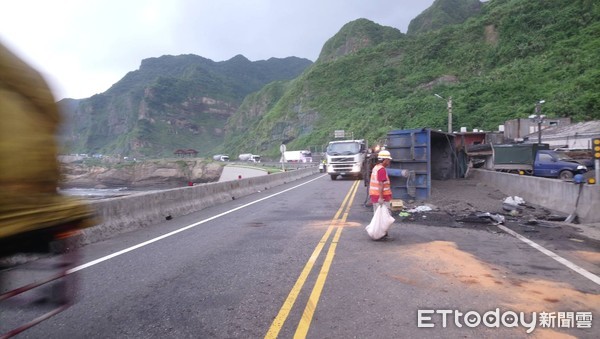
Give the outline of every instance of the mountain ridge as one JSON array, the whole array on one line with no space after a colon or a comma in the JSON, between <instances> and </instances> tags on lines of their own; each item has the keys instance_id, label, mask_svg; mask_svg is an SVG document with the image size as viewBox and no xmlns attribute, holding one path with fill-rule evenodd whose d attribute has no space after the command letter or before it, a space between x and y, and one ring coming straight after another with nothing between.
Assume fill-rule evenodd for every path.
<instances>
[{"instance_id":1,"label":"mountain ridge","mask_svg":"<svg viewBox=\"0 0 600 339\"><path fill-rule=\"evenodd\" d=\"M244 93L240 85L231 83L231 75L246 72L247 58L235 55L232 67L223 72L197 67L184 67L177 77L158 75L144 87L136 87L134 79L141 74L128 74L118 86L79 105L79 113L72 125L79 126L76 119L88 119L98 128L79 139L89 152L106 149L101 145L111 142L119 145L109 149L129 155L162 156L177 148L187 149L189 144L200 145L202 154L225 153L232 155L251 152L276 157L281 143L287 144L289 149L321 150L335 129L343 129L374 142L381 140L391 129L422 128L446 129L446 103L433 95L453 98L455 126L492 130L507 120L532 114L535 102L545 98L544 113L554 117L571 117L575 121L598 119L600 114L600 73L594 60L600 47L600 6L592 0L559 0L541 3L522 0L497 0L486 2L467 0L436 0L432 6L412 21L407 35L392 27L385 27L363 18L348 23L324 45L316 62L298 60L297 75L270 81ZM103 116L101 107L136 113L125 116ZM71 128L70 137L83 133L76 128ZM461 10L447 13L451 3ZM160 57L146 62L162 64ZM207 95L198 95L199 88L205 88ZM202 82L195 81L203 75Z\"/></svg>"},{"instance_id":2,"label":"mountain ridge","mask_svg":"<svg viewBox=\"0 0 600 339\"><path fill-rule=\"evenodd\" d=\"M313 62L296 57L274 58L263 61L252 62L243 56L238 55L226 61L218 62L191 54L143 59L139 69L128 73L105 92L86 99L72 100L60 100L60 104L66 114L68 122L61 131L61 139L69 153L102 153L141 156L168 156L177 148L197 148L202 155L209 155L209 150L222 142L223 130L227 118L233 114L246 95L275 80L294 78Z\"/></svg>"},{"instance_id":3,"label":"mountain ridge","mask_svg":"<svg viewBox=\"0 0 600 339\"><path fill-rule=\"evenodd\" d=\"M599 119L600 100L597 65L591 60L600 46L600 7L592 1L556 1L545 3L495 0L484 4L460 24L451 23L418 34L404 35L333 58L319 59L299 77L290 82L288 89L280 98L245 135L226 137L223 151L258 152L276 157L280 143L286 143L289 149L321 150L336 129L342 129L375 143L382 140L389 130L426 127L445 130L447 122L446 103L435 96L452 97L454 105L454 126L494 130L507 120L532 115L536 101L545 99L544 113L551 117L571 117L575 121ZM439 0L433 4L443 5L445 1ZM341 30L337 35L347 35ZM466 5L474 2L465 0Z\"/></svg>"}]
</instances>

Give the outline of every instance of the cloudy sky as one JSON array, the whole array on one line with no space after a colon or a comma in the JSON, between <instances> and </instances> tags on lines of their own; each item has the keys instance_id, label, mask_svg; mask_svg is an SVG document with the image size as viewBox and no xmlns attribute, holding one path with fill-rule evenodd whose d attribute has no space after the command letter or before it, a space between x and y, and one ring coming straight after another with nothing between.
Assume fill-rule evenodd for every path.
<instances>
[{"instance_id":1,"label":"cloudy sky","mask_svg":"<svg viewBox=\"0 0 600 339\"><path fill-rule=\"evenodd\" d=\"M225 61L240 53L252 61L293 56L316 60L324 43L339 31L344 24L359 18L366 18L382 25L394 27L405 33L411 20L431 5L434 0L41 0L0 0L0 41L41 72L49 83L57 100L64 98L86 98L105 91L127 73L138 69L142 59L167 55L194 54L216 61Z\"/></svg>"}]
</instances>

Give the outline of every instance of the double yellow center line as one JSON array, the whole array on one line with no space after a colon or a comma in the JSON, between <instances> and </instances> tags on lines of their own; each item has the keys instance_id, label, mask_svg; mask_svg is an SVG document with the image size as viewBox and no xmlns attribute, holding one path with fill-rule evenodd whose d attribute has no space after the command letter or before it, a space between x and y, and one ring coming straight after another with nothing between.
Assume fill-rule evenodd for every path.
<instances>
[{"instance_id":1,"label":"double yellow center line","mask_svg":"<svg viewBox=\"0 0 600 339\"><path fill-rule=\"evenodd\" d=\"M337 229L330 245L325 259L302 316L295 333L294 338L305 338L309 328L332 262L335 255L335 251L358 187L361 181L355 181L343 201L340 207L331 221L327 230L317 245L278 313L265 337L266 338L277 338L277 337L310 273L322 250L326 244L335 227Z\"/></svg>"}]
</instances>

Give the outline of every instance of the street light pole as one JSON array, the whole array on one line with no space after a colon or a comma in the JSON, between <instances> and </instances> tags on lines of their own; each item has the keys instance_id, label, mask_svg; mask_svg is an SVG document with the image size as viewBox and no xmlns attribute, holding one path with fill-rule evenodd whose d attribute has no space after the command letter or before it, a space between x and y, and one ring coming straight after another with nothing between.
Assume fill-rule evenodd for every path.
<instances>
[{"instance_id":1,"label":"street light pole","mask_svg":"<svg viewBox=\"0 0 600 339\"><path fill-rule=\"evenodd\" d=\"M448 133L452 133L452 98L451 96L447 99L448 119ZM443 100L447 100L444 98L436 93L435 96Z\"/></svg>"},{"instance_id":2,"label":"street light pole","mask_svg":"<svg viewBox=\"0 0 600 339\"><path fill-rule=\"evenodd\" d=\"M447 103L448 113L448 133L452 133L452 97L450 96Z\"/></svg>"},{"instance_id":3,"label":"street light pole","mask_svg":"<svg viewBox=\"0 0 600 339\"><path fill-rule=\"evenodd\" d=\"M545 101L546 100L541 100L536 103L535 109L535 113L538 126L538 144L541 144L542 133L541 128L542 123L544 119L544 115L541 114L541 106Z\"/></svg>"}]
</instances>

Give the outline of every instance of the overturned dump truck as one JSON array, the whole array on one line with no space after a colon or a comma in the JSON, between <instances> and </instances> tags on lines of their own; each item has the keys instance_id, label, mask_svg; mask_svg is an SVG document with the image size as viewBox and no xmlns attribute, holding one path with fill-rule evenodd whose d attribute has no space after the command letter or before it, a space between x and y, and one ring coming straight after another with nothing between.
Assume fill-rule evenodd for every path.
<instances>
[{"instance_id":1,"label":"overturned dump truck","mask_svg":"<svg viewBox=\"0 0 600 339\"><path fill-rule=\"evenodd\" d=\"M71 304L73 294L69 270L76 264L74 247L77 231L95 224L92 213L86 205L79 201L56 193L60 177L60 169L57 159L57 145L55 137L60 121L59 110L47 85L40 74L23 62L0 43L0 141L0 306L4 318L0 326L0 338L13 336L63 310ZM33 288L50 291L54 308L44 307L39 316L27 323L11 324L11 307L5 305L22 304L14 301ZM18 285L11 275L25 266L12 264L11 258L18 253L46 254L54 259L47 276L25 284Z\"/></svg>"},{"instance_id":2,"label":"overturned dump truck","mask_svg":"<svg viewBox=\"0 0 600 339\"><path fill-rule=\"evenodd\" d=\"M387 132L386 143L386 148L392 156L391 164L387 169L394 198L404 199L427 200L431 195L431 180L445 180L463 177L466 166L466 161L455 148L454 135L442 132L424 128L422 129L394 130ZM408 176L401 175L401 169L409 172Z\"/></svg>"}]
</instances>

